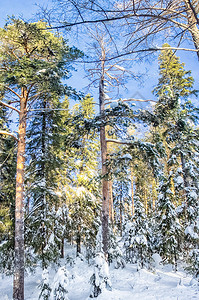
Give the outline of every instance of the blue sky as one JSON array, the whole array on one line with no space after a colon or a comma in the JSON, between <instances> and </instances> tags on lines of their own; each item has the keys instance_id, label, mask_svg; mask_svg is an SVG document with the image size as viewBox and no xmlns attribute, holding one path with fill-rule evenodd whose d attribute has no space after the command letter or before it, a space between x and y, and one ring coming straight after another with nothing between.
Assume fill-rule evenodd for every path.
<instances>
[{"instance_id":1,"label":"blue sky","mask_svg":"<svg viewBox=\"0 0 199 300\"><path fill-rule=\"evenodd\" d=\"M3 27L5 23L5 21L8 15L10 16L14 15L18 17L18 16L22 17L27 20L28 19L32 18L34 13L37 11L38 7L35 5L36 3L40 5L45 5L52 1L46 0L1 0L0 2L1 6L0 11L0 26Z\"/></svg>"},{"instance_id":2,"label":"blue sky","mask_svg":"<svg viewBox=\"0 0 199 300\"><path fill-rule=\"evenodd\" d=\"M6 19L8 15L14 15L17 17L21 17L25 20L28 20L34 17L34 15L38 9L38 8L35 4L46 6L51 4L51 0L1 0L0 17L0 26L3 27L5 23ZM146 99L155 99L151 92L157 83L158 77L158 65L157 60L154 60L152 64L142 64L134 68L138 70L142 70L149 69L148 75L144 79L143 85L138 84L135 80L131 80L127 85L128 90L124 91L122 97L139 97L139 95ZM177 55L181 57L181 62L185 62L185 66L186 70L191 70L193 76L195 80L195 88L199 90L199 78L198 74L199 64L197 57L195 53L178 51ZM71 85L81 91L88 83L87 81L83 79L84 75L80 70L74 74L69 81ZM97 96L97 91L91 90L92 93ZM76 40L73 44L77 45ZM89 92L86 89L85 92ZM78 66L75 67L78 68Z\"/></svg>"}]
</instances>

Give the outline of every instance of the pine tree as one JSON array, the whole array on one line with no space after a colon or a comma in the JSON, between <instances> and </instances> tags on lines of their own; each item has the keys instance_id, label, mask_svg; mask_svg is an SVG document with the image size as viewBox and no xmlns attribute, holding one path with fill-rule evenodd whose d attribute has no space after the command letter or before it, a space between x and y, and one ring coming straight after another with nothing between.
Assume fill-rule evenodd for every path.
<instances>
[{"instance_id":1,"label":"pine tree","mask_svg":"<svg viewBox=\"0 0 199 300\"><path fill-rule=\"evenodd\" d=\"M24 186L26 133L27 117L27 112L33 102L37 102L41 99L44 99L46 94L51 94L51 96L59 96L64 93L64 88L61 82L61 78L67 78L67 73L70 62L80 54L77 49L68 47L62 38L56 35L49 30L44 22L32 23L27 23L13 18L7 22L5 28L0 30L0 38L2 46L0 52L0 76L1 82L0 89L5 101L0 104L6 106L16 111L19 115L18 141L17 158L16 185L15 220L15 267L14 278L13 299L24 300L24 201L25 193ZM8 104L6 98L9 93L9 103L12 103L12 99L14 98L13 106Z\"/></svg>"}]
</instances>

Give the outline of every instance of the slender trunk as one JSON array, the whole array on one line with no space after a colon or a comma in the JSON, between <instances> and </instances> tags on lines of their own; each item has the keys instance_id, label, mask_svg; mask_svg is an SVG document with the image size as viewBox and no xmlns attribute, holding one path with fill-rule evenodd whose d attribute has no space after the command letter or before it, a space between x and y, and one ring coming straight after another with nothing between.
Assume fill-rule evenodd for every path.
<instances>
[{"instance_id":1,"label":"slender trunk","mask_svg":"<svg viewBox=\"0 0 199 300\"><path fill-rule=\"evenodd\" d=\"M81 252L81 239L80 228L78 228L78 230L76 238L76 255L78 256Z\"/></svg>"},{"instance_id":2,"label":"slender trunk","mask_svg":"<svg viewBox=\"0 0 199 300\"><path fill-rule=\"evenodd\" d=\"M189 185L188 178L188 176L186 168L186 162L183 154L181 151L181 162L183 175L184 185L186 189Z\"/></svg>"},{"instance_id":3,"label":"slender trunk","mask_svg":"<svg viewBox=\"0 0 199 300\"><path fill-rule=\"evenodd\" d=\"M42 268L44 269L46 268L45 255L45 249L47 242L47 228L45 222L45 221L47 217L46 196L46 174L45 170L46 156L46 110L45 112L46 106L46 101L44 100L43 104L43 108L44 110L42 114L42 125L41 144L42 159L41 166L41 175L43 182L44 186L43 187L43 199L41 198L43 202L42 203L42 209L44 218L43 219L41 222L42 234L42 243L41 247L42 255Z\"/></svg>"},{"instance_id":4,"label":"slender trunk","mask_svg":"<svg viewBox=\"0 0 199 300\"><path fill-rule=\"evenodd\" d=\"M121 184L120 199L119 209L120 213L120 234L122 237L122 230L123 216L123 212L122 197L122 182Z\"/></svg>"},{"instance_id":5,"label":"slender trunk","mask_svg":"<svg viewBox=\"0 0 199 300\"><path fill-rule=\"evenodd\" d=\"M131 170L130 168L131 172L131 193L132 207L132 218L134 215L135 211L134 196L134 186L133 171L133 167L131 164Z\"/></svg>"},{"instance_id":6,"label":"slender trunk","mask_svg":"<svg viewBox=\"0 0 199 300\"><path fill-rule=\"evenodd\" d=\"M16 183L16 191L15 214L15 250L14 271L13 294L13 300L24 300L24 190L25 156L25 148L26 126L26 114L27 92L24 87L22 90L22 95L20 103L19 125L18 134L18 141L17 160Z\"/></svg>"},{"instance_id":7,"label":"slender trunk","mask_svg":"<svg viewBox=\"0 0 199 300\"><path fill-rule=\"evenodd\" d=\"M109 182L109 218L113 226L114 222L114 213L113 202L113 198L112 187L113 183L111 179Z\"/></svg>"},{"instance_id":8,"label":"slender trunk","mask_svg":"<svg viewBox=\"0 0 199 300\"><path fill-rule=\"evenodd\" d=\"M156 206L157 193L156 190L156 181L153 177L152 184L152 197L153 201L152 206L153 204L153 209L155 212Z\"/></svg>"},{"instance_id":9,"label":"slender trunk","mask_svg":"<svg viewBox=\"0 0 199 300\"><path fill-rule=\"evenodd\" d=\"M182 168L183 178L185 190L184 191L184 198L185 204L184 208L185 220L187 217L187 192L186 188L189 186L188 177L187 171L186 168L186 162L183 154L181 151L181 162Z\"/></svg>"},{"instance_id":10,"label":"slender trunk","mask_svg":"<svg viewBox=\"0 0 199 300\"><path fill-rule=\"evenodd\" d=\"M143 191L144 200L145 212L146 216L148 213L148 207L147 196L146 189L144 186Z\"/></svg>"},{"instance_id":11,"label":"slender trunk","mask_svg":"<svg viewBox=\"0 0 199 300\"><path fill-rule=\"evenodd\" d=\"M199 31L198 26L199 26L198 22L197 13L195 9L191 4L191 1L189 0L184 0L185 5L187 9L187 19L189 27L188 29L191 34L194 44L195 47L197 51L198 61L199 59Z\"/></svg>"},{"instance_id":12,"label":"slender trunk","mask_svg":"<svg viewBox=\"0 0 199 300\"><path fill-rule=\"evenodd\" d=\"M62 238L61 245L61 250L60 248L61 252L61 258L64 258L64 238Z\"/></svg>"},{"instance_id":13,"label":"slender trunk","mask_svg":"<svg viewBox=\"0 0 199 300\"><path fill-rule=\"evenodd\" d=\"M169 157L169 151L167 146L166 150L167 148L166 154L167 152L167 159L166 163L167 173L169 177L172 172L172 169L170 165L168 165ZM175 194L175 187L173 177L170 177L171 190L173 194L174 196Z\"/></svg>"},{"instance_id":14,"label":"slender trunk","mask_svg":"<svg viewBox=\"0 0 199 300\"><path fill-rule=\"evenodd\" d=\"M108 228L109 216L109 196L108 185L108 181L106 178L107 172L107 168L105 164L107 157L107 145L105 131L105 126L101 126L100 131L100 138L101 152L102 174L102 216L101 214L102 222L102 228L103 250L106 258L108 258L108 250L109 232ZM104 82L104 60L102 60L102 74L100 79L99 92L100 114L103 118L104 109L105 111L105 106L104 101L105 103Z\"/></svg>"},{"instance_id":15,"label":"slender trunk","mask_svg":"<svg viewBox=\"0 0 199 300\"><path fill-rule=\"evenodd\" d=\"M106 149L105 132L105 128L101 128L100 133L101 149L102 169L102 202L102 230L103 246L103 250L106 256L108 252L108 246L109 234L108 230L109 210L109 203L108 186L108 182L106 178L103 177L106 176L107 172L107 169L105 165L106 157Z\"/></svg>"}]
</instances>

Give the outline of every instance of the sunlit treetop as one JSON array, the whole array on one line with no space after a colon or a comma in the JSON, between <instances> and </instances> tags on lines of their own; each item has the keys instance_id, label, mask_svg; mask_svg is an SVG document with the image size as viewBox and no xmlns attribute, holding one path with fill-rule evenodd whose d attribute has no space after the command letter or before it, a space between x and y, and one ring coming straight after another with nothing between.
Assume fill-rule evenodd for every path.
<instances>
[{"instance_id":1,"label":"sunlit treetop","mask_svg":"<svg viewBox=\"0 0 199 300\"><path fill-rule=\"evenodd\" d=\"M48 90L55 91L59 94L63 92L63 88L61 89L61 79L68 78L69 76L70 63L83 54L77 48L68 46L65 40L58 34L47 28L47 24L45 22L41 21L34 23L27 23L19 19L11 18L5 26L0 29L0 78L1 84L0 88L5 91L5 86L11 85L16 88L20 88L24 86L35 90Z\"/></svg>"},{"instance_id":2,"label":"sunlit treetop","mask_svg":"<svg viewBox=\"0 0 199 300\"><path fill-rule=\"evenodd\" d=\"M182 97L187 96L195 92L193 89L194 80L192 76L191 75L191 71L186 71L184 67L185 63L180 63L179 57L177 57L172 49L166 49L168 50L163 50L159 56L158 60L159 62L159 72L160 76L157 87L154 89L154 93L159 96L166 95L169 91L171 94L171 96L173 96L177 93L178 95ZM163 46L169 48L170 46L171 45L165 43Z\"/></svg>"}]
</instances>

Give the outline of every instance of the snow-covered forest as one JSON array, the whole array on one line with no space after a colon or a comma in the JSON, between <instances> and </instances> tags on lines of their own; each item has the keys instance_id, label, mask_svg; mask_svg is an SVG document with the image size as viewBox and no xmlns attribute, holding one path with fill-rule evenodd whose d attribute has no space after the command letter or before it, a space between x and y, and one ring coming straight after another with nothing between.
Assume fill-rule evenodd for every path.
<instances>
[{"instance_id":1,"label":"snow-covered forest","mask_svg":"<svg viewBox=\"0 0 199 300\"><path fill-rule=\"evenodd\" d=\"M13 16L9 17L4 27L0 29L0 278L0 298L5 300L44 299L62 300L111 299L118 300L135 299L197 299L199 294L199 115L196 79L177 54L181 50L192 55L199 66L199 1L146 1L54 0L51 8L40 7L33 20L29 21ZM156 61L158 68L157 85L152 89L153 99L128 97L127 91L129 84L144 79L144 70L140 69L138 63L149 64ZM78 90L73 78L75 69L88 80L89 89Z\"/></svg>"}]
</instances>

